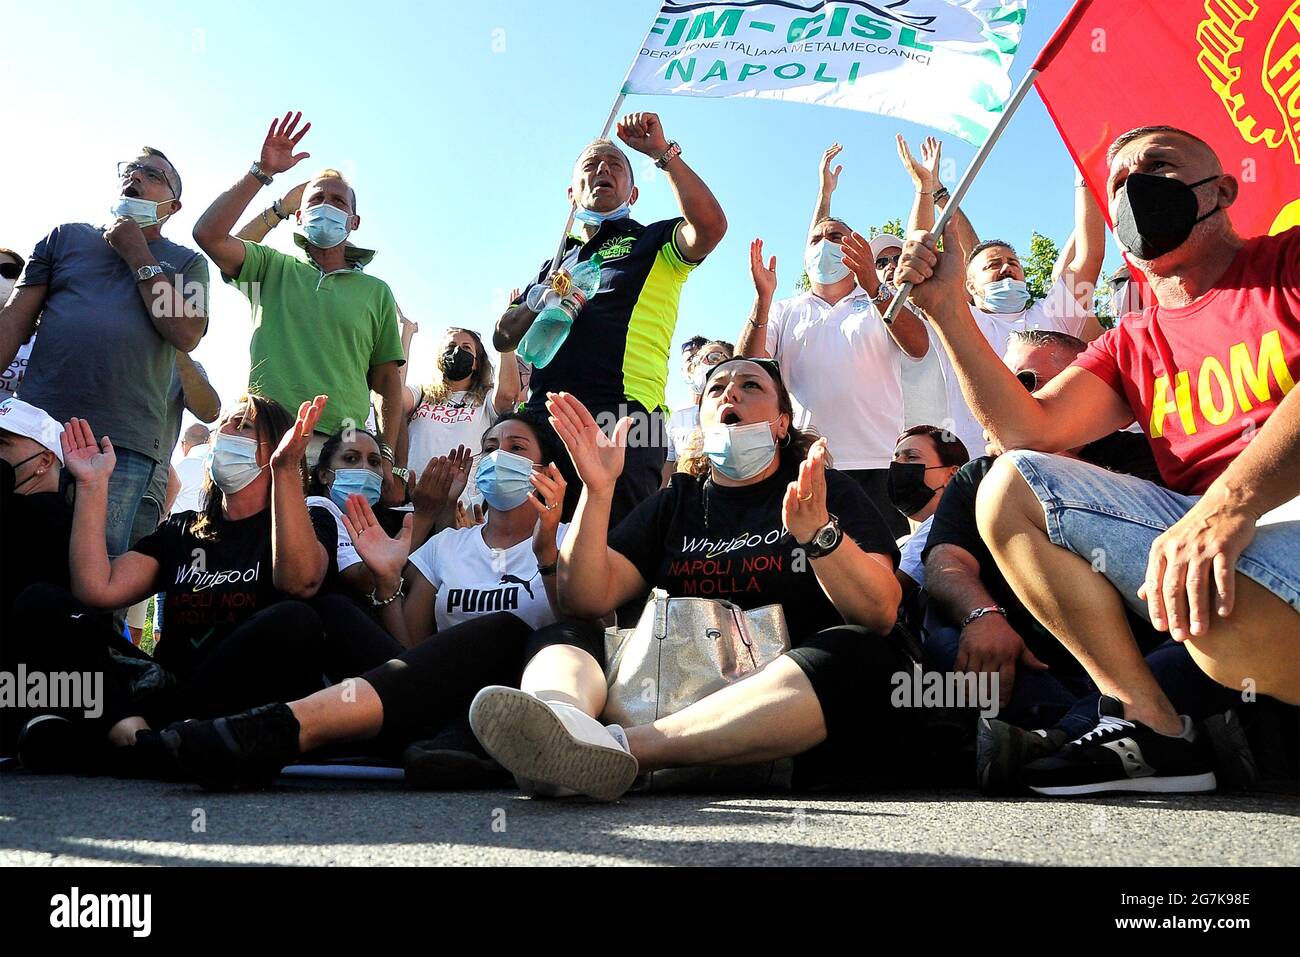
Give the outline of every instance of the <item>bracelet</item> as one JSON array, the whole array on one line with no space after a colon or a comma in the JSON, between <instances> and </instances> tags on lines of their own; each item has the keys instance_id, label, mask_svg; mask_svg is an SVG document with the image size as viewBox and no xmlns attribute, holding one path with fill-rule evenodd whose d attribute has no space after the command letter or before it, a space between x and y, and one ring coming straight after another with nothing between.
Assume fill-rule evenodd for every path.
<instances>
[{"instance_id":1,"label":"bracelet","mask_svg":"<svg viewBox=\"0 0 1300 957\"><path fill-rule=\"evenodd\" d=\"M938 202L947 199L950 194L949 190L945 187L942 186L933 193L934 202Z\"/></svg>"},{"instance_id":2,"label":"bracelet","mask_svg":"<svg viewBox=\"0 0 1300 957\"><path fill-rule=\"evenodd\" d=\"M556 574L558 567L558 560L546 565L538 565L538 574L545 577Z\"/></svg>"},{"instance_id":3,"label":"bracelet","mask_svg":"<svg viewBox=\"0 0 1300 957\"><path fill-rule=\"evenodd\" d=\"M887 285L881 283L877 294L871 298L873 303L882 303L891 297L894 291L890 289Z\"/></svg>"},{"instance_id":4,"label":"bracelet","mask_svg":"<svg viewBox=\"0 0 1300 957\"><path fill-rule=\"evenodd\" d=\"M759 329L766 328L767 322L760 323L755 321L753 318L747 318L748 323L755 328Z\"/></svg>"},{"instance_id":5,"label":"bracelet","mask_svg":"<svg viewBox=\"0 0 1300 957\"><path fill-rule=\"evenodd\" d=\"M988 614L999 614L1006 618L1007 613L1004 607L996 606L987 606L975 609L963 619L959 627L962 631L970 624L976 620Z\"/></svg>"},{"instance_id":6,"label":"bracelet","mask_svg":"<svg viewBox=\"0 0 1300 957\"><path fill-rule=\"evenodd\" d=\"M288 219L291 214L284 210L281 200L277 198L272 202L271 209L281 222Z\"/></svg>"},{"instance_id":7,"label":"bracelet","mask_svg":"<svg viewBox=\"0 0 1300 957\"><path fill-rule=\"evenodd\" d=\"M389 598L380 600L376 596L377 586L370 592L368 596L373 607L383 607L398 599L402 595L404 583L400 578L399 583L395 591Z\"/></svg>"},{"instance_id":8,"label":"bracelet","mask_svg":"<svg viewBox=\"0 0 1300 957\"><path fill-rule=\"evenodd\" d=\"M267 212L275 212L269 208L263 210L259 217L263 223L269 229L275 228L279 223L279 221L269 221L267 217Z\"/></svg>"}]
</instances>

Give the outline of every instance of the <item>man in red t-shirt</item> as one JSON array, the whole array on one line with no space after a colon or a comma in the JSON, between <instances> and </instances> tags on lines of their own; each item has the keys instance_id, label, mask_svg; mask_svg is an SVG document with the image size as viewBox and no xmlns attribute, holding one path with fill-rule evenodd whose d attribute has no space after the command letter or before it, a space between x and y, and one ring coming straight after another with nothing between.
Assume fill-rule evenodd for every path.
<instances>
[{"instance_id":1,"label":"man in red t-shirt","mask_svg":"<svg viewBox=\"0 0 1300 957\"><path fill-rule=\"evenodd\" d=\"M969 405L997 443L1007 450L983 484L978 503L980 531L1017 596L1083 664L1103 694L1098 723L1088 734L1026 765L1023 780L1038 794L1068 795L1112 791L1202 791L1215 787L1214 771L1189 719L1177 714L1145 665L1125 618L1124 602L1186 646L1201 669L1224 686L1300 703L1300 521L1275 521L1268 514L1300 495L1300 276L1300 226L1274 236L1242 239L1226 215L1240 188L1206 143L1172 127L1147 127L1121 135L1111 146L1107 196L1119 243L1148 278L1156 303L1096 340L1075 364L1031 397L981 337L964 303L961 262L936 251L933 236L921 233L905 247L897 279L915 283L912 298L933 324L956 369ZM1167 488L1050 454L1095 440L1136 419L1147 435Z\"/></svg>"}]
</instances>

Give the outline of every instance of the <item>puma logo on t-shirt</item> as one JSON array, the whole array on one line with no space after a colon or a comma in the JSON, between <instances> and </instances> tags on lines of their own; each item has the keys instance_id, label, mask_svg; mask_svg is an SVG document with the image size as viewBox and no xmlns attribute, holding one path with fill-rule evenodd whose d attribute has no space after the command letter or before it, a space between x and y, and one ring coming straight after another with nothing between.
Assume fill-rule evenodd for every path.
<instances>
[{"instance_id":1,"label":"puma logo on t-shirt","mask_svg":"<svg viewBox=\"0 0 1300 957\"><path fill-rule=\"evenodd\" d=\"M499 584L513 583L523 586L529 595L531 600L535 597L529 582L515 576L507 574L502 574Z\"/></svg>"}]
</instances>

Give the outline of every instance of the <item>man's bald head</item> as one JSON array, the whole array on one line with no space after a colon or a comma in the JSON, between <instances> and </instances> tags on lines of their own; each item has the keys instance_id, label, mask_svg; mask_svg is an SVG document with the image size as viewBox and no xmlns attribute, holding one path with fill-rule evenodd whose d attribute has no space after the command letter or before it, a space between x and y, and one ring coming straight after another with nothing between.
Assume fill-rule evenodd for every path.
<instances>
[{"instance_id":1,"label":"man's bald head","mask_svg":"<svg viewBox=\"0 0 1300 957\"><path fill-rule=\"evenodd\" d=\"M1208 143L1191 133L1176 127L1165 125L1157 125L1136 128L1123 133L1112 142L1107 152L1107 163L1109 167L1121 150L1134 141L1164 133L1164 139L1176 138L1183 140L1191 150L1200 154L1200 158L1213 163L1222 172L1217 155Z\"/></svg>"},{"instance_id":2,"label":"man's bald head","mask_svg":"<svg viewBox=\"0 0 1300 957\"><path fill-rule=\"evenodd\" d=\"M194 423L185 430L183 437L184 450L186 454L194 447L205 444L209 441L210 431L207 426L200 423Z\"/></svg>"}]
</instances>

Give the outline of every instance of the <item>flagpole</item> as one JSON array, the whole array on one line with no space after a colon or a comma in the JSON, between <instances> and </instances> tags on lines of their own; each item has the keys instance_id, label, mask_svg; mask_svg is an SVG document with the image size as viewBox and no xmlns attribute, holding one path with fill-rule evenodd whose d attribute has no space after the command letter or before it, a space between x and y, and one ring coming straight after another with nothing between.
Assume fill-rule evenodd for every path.
<instances>
[{"instance_id":1,"label":"flagpole","mask_svg":"<svg viewBox=\"0 0 1300 957\"><path fill-rule=\"evenodd\" d=\"M993 130L980 148L961 178L931 232L936 237L941 237L947 224L958 208L975 177L979 172L993 147L1000 138L1010 120L1026 96L1039 72L1032 67L1022 79L1006 106ZM898 291L884 317L885 324L891 324L905 304L908 294L914 286L908 281Z\"/></svg>"},{"instance_id":2,"label":"flagpole","mask_svg":"<svg viewBox=\"0 0 1300 957\"><path fill-rule=\"evenodd\" d=\"M624 80L607 116L598 139L606 138L626 97L625 89L632 72L636 65L643 49L648 41L657 19L651 23L644 36L642 45L637 52L625 75ZM564 256L567 238L575 220L576 207L571 210L560 238L559 245L551 266L550 273L554 273L558 268ZM658 13L663 9L659 8Z\"/></svg>"}]
</instances>

